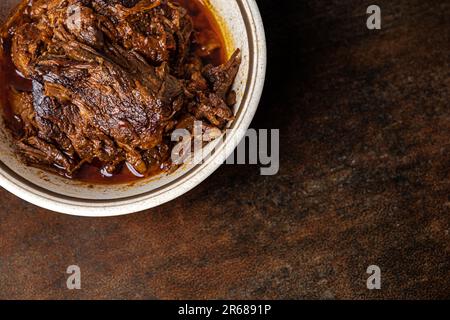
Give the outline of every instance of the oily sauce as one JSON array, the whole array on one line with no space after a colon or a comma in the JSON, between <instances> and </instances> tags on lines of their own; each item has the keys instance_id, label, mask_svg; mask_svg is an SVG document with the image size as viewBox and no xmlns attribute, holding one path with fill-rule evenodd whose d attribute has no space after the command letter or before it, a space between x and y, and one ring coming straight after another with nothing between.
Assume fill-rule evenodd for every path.
<instances>
[{"instance_id":1,"label":"oily sauce","mask_svg":"<svg viewBox=\"0 0 450 320\"><path fill-rule=\"evenodd\" d=\"M208 7L204 4L203 0L172 0L177 3L186 8L193 21L195 33L193 48L196 54L200 56L205 63L210 63L214 65L219 65L225 63L227 58L225 42L220 28L214 16ZM9 102L9 92L12 88L18 91L22 91L32 92L32 84L31 80L24 78L16 69L11 59L10 50L10 39L0 39L2 47L2 57L0 65L0 105L3 106L3 115L6 124L11 130L14 135L19 135L22 127L19 118L14 115ZM93 184L120 184L133 182L143 178L153 176L169 169L165 167L154 167L149 169L145 176L139 175L129 164L125 163L120 171L112 175L107 174L102 170L103 164L99 161L95 161L90 164L84 164L76 173L73 179Z\"/></svg>"},{"instance_id":2,"label":"oily sauce","mask_svg":"<svg viewBox=\"0 0 450 320\"><path fill-rule=\"evenodd\" d=\"M193 47L198 55L202 56L205 63L210 63L214 65L219 65L225 63L227 58L225 41L219 25L210 9L204 4L203 0L174 0L174 2L179 3L182 7L186 8L193 21L196 34L196 43Z\"/></svg>"}]
</instances>

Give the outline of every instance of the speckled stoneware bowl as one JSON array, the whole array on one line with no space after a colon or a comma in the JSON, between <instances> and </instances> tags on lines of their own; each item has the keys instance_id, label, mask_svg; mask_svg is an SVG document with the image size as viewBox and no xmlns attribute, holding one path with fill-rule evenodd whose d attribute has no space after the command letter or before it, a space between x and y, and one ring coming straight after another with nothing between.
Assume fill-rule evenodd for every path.
<instances>
[{"instance_id":1,"label":"speckled stoneware bowl","mask_svg":"<svg viewBox=\"0 0 450 320\"><path fill-rule=\"evenodd\" d=\"M254 0L203 0L214 12L226 36L227 50L229 56L237 47L242 50L243 62L235 83L238 101L235 107L236 120L230 125L230 130L221 142L216 143L213 154L199 165L185 165L169 175L162 175L128 185L91 185L77 181L73 181L26 166L19 161L12 151L10 134L4 128L3 120L0 120L0 185L17 196L38 206L61 213L84 216L112 216L132 213L155 207L178 197L198 185L220 166L220 159L224 159L231 154L245 133L257 109L264 83L266 66L266 47L264 29L258 8ZM0 5L0 20L3 22L14 7L18 4L19 0L1 0Z\"/></svg>"}]
</instances>

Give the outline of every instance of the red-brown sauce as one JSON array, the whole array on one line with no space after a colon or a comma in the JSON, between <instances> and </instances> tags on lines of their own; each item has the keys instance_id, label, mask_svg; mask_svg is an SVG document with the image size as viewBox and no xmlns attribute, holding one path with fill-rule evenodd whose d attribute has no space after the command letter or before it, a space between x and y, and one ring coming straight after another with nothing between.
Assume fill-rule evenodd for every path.
<instances>
[{"instance_id":1,"label":"red-brown sauce","mask_svg":"<svg viewBox=\"0 0 450 320\"><path fill-rule=\"evenodd\" d=\"M178 3L186 9L193 20L195 29L197 34L196 38L198 42L196 48L204 58L204 62L213 64L214 65L219 65L225 63L227 59L225 40L219 25L210 9L204 4L203 0L174 0L174 2ZM212 43L216 44L217 49L213 50L209 50L207 45Z\"/></svg>"},{"instance_id":2,"label":"red-brown sauce","mask_svg":"<svg viewBox=\"0 0 450 320\"><path fill-rule=\"evenodd\" d=\"M201 55L205 63L210 63L214 65L219 65L225 62L227 58L225 42L219 26L213 14L202 0L172 0L186 8L193 21L196 34L196 41L192 49ZM16 69L11 59L10 50L10 39L0 39L3 49L3 56L0 62L0 105L3 106L3 116L7 125L15 135L21 131L21 124L19 119L14 115L9 102L9 91L13 88L19 91L32 91L32 84L30 80L23 77ZM103 166L101 162L94 161L93 163L83 165L73 178L77 180L93 184L119 184L130 183L148 177L154 176L162 172L167 168L154 167L149 169L145 176L141 176L135 173L134 169L125 163L120 171L112 175L105 175L102 171Z\"/></svg>"}]
</instances>

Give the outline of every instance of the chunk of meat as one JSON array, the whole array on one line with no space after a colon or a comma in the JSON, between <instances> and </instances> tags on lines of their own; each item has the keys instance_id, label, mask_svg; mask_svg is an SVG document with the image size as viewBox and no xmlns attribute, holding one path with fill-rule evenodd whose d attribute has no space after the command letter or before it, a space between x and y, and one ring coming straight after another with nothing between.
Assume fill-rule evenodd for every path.
<instances>
[{"instance_id":1,"label":"chunk of meat","mask_svg":"<svg viewBox=\"0 0 450 320\"><path fill-rule=\"evenodd\" d=\"M189 110L194 114L197 119L205 119L215 126L222 128L230 121L234 119L233 113L223 100L215 93L210 93L207 95L203 93L199 93L199 102L194 104L190 106Z\"/></svg>"},{"instance_id":2,"label":"chunk of meat","mask_svg":"<svg viewBox=\"0 0 450 320\"><path fill-rule=\"evenodd\" d=\"M19 27L12 40L12 59L18 71L19 71L27 78L31 77L33 72L33 65L35 61L44 50L46 40L44 36L41 32L35 25L27 23Z\"/></svg>"},{"instance_id":3,"label":"chunk of meat","mask_svg":"<svg viewBox=\"0 0 450 320\"><path fill-rule=\"evenodd\" d=\"M21 137L23 135L27 136L31 136L36 134L35 127L36 129L35 114L33 107L33 97L31 93L23 92L19 92L14 89L9 92L9 102L11 110L15 115L16 119L22 124L22 132L16 130L13 132L15 136Z\"/></svg>"},{"instance_id":4,"label":"chunk of meat","mask_svg":"<svg viewBox=\"0 0 450 320\"><path fill-rule=\"evenodd\" d=\"M229 61L225 64L220 66L215 67L211 65L206 66L203 71L203 74L207 80L211 83L213 91L220 97L224 100L229 92L238 72L241 62L241 55L240 50L236 50Z\"/></svg>"},{"instance_id":5,"label":"chunk of meat","mask_svg":"<svg viewBox=\"0 0 450 320\"><path fill-rule=\"evenodd\" d=\"M99 21L91 8L82 6L78 4L74 4L68 8L67 17L64 24L67 30L74 34L78 40L96 49L101 49L104 45L104 35L100 27L100 21Z\"/></svg>"}]
</instances>

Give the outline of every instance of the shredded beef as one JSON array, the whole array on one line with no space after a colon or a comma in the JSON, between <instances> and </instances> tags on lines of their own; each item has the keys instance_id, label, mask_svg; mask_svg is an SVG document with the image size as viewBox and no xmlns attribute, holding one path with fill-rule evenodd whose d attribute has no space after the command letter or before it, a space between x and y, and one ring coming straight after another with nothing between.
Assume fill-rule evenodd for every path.
<instances>
[{"instance_id":1,"label":"shredded beef","mask_svg":"<svg viewBox=\"0 0 450 320\"><path fill-rule=\"evenodd\" d=\"M240 51L236 51L228 62L220 66L206 65L191 47L195 37L193 23L186 10L174 2L167 0L35 0L21 15L14 15L7 23L12 30L11 58L17 70L32 82L32 92L11 91L9 100L13 110L23 126L21 134L16 136L16 148L27 164L52 170L71 178L83 164L101 160L106 173L112 174L127 161L138 173L145 174L151 165L167 161L170 148L167 137L171 130L197 120L205 121L206 127L216 135L234 118L231 108L235 101L235 94L231 89L241 62Z\"/></svg>"}]
</instances>

